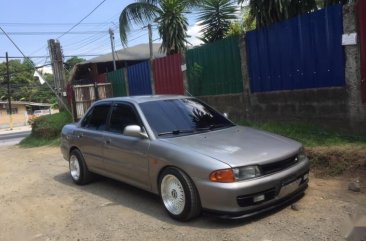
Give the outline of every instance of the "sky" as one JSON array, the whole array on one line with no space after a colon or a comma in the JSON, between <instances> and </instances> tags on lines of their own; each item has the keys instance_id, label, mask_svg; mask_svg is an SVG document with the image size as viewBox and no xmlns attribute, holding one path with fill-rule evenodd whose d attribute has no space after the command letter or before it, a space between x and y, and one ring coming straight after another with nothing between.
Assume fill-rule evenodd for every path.
<instances>
[{"instance_id":1,"label":"sky","mask_svg":"<svg viewBox=\"0 0 366 241\"><path fill-rule=\"evenodd\" d=\"M26 56L39 56L39 58L32 58L33 62L38 66L49 63L47 43L47 39L55 39L68 30L75 24L92 11L103 0L65 0L61 1L39 0L28 1L26 0L0 0L0 25L10 36ZM111 48L108 30L111 27L115 33L115 40L116 50L122 49L122 45L119 38L118 19L123 8L134 1L130 0L125 1L107 0L71 32L78 32L78 34L67 34L58 39L61 45L65 56L98 55L111 52ZM148 31L140 26L135 26L133 30L128 34L128 46L133 46L142 43L148 43ZM4 57L6 51L12 57L22 56L21 54L6 37L0 30L0 62L5 61ZM188 40L194 45L201 43L196 37L200 29L195 22L193 16L189 16L189 24L188 35L194 36ZM153 36L154 43L161 42L155 29ZM47 34L35 35L39 32L47 32ZM81 56L87 59L93 56ZM32 33L32 35L25 35L25 33Z\"/></svg>"}]
</instances>

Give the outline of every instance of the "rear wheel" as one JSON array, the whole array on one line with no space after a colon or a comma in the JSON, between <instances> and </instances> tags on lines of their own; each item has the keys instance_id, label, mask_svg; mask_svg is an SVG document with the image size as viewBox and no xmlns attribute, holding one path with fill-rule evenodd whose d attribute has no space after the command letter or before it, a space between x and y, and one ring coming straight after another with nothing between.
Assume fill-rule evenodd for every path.
<instances>
[{"instance_id":1,"label":"rear wheel","mask_svg":"<svg viewBox=\"0 0 366 241\"><path fill-rule=\"evenodd\" d=\"M178 220L183 221L187 221L197 216L201 213L201 206L198 193L196 188L191 180L185 173L180 170L176 168L168 168L164 170L159 179L160 193L161 198L165 208L171 217Z\"/></svg>"},{"instance_id":2,"label":"rear wheel","mask_svg":"<svg viewBox=\"0 0 366 241\"><path fill-rule=\"evenodd\" d=\"M84 185L88 183L92 180L92 174L88 169L85 163L85 161L80 151L76 149L70 153L69 164L70 175L72 178L73 182L79 185Z\"/></svg>"}]
</instances>

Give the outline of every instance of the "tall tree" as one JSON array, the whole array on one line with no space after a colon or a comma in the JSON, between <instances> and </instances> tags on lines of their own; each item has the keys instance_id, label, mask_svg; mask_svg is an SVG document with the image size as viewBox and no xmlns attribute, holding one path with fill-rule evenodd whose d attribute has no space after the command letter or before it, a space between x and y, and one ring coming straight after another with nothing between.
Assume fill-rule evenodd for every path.
<instances>
[{"instance_id":1,"label":"tall tree","mask_svg":"<svg viewBox=\"0 0 366 241\"><path fill-rule=\"evenodd\" d=\"M86 59L75 56L74 56L70 58L65 62L65 68L69 71L71 71L74 66L79 63L86 61Z\"/></svg>"},{"instance_id":2,"label":"tall tree","mask_svg":"<svg viewBox=\"0 0 366 241\"><path fill-rule=\"evenodd\" d=\"M196 5L197 0L136 0L136 2L128 5L121 12L119 20L121 41L125 46L127 43L127 35L130 30L132 24L141 25L145 25L149 23L156 23L158 26L158 31L162 41L161 51L170 54L181 52L185 49L185 45L187 42L186 38L187 38L188 21L185 15L186 15L191 8Z\"/></svg>"},{"instance_id":3,"label":"tall tree","mask_svg":"<svg viewBox=\"0 0 366 241\"><path fill-rule=\"evenodd\" d=\"M53 94L51 90L45 85L41 85L38 80L33 77L34 71L33 66L29 59L22 62L19 60L9 60L10 78L10 89L11 98L14 100L31 101L35 102L52 103L56 102L56 98ZM6 63L0 63L0 100L7 98L7 81L5 77L6 75ZM45 77L46 81L48 81L50 85L53 85L53 80L52 75L46 75Z\"/></svg>"},{"instance_id":4,"label":"tall tree","mask_svg":"<svg viewBox=\"0 0 366 241\"><path fill-rule=\"evenodd\" d=\"M280 21L302 14L316 10L317 10L317 5L316 0L278 0L274 1L264 0L238 0L238 3L243 4L243 3L248 4L250 17L249 21L256 21L257 27L261 27L269 25L274 23Z\"/></svg>"},{"instance_id":5,"label":"tall tree","mask_svg":"<svg viewBox=\"0 0 366 241\"><path fill-rule=\"evenodd\" d=\"M202 0L199 6L199 15L198 20L200 21L199 25L203 27L201 31L203 33L203 37L201 39L205 42L213 42L224 38L230 28L231 22L237 19L237 7L235 3L231 0Z\"/></svg>"},{"instance_id":6,"label":"tall tree","mask_svg":"<svg viewBox=\"0 0 366 241\"><path fill-rule=\"evenodd\" d=\"M349 0L322 0L324 1L320 1L319 5L318 3L319 7L321 7L322 8L332 4L343 4L343 5L348 3L351 1Z\"/></svg>"},{"instance_id":7,"label":"tall tree","mask_svg":"<svg viewBox=\"0 0 366 241\"><path fill-rule=\"evenodd\" d=\"M249 12L250 9L246 6L241 8L241 17L239 20L233 21L231 22L230 27L226 35L227 36L241 35L242 34L245 32L247 32L255 29L256 27L256 22L251 20L251 18Z\"/></svg>"},{"instance_id":8,"label":"tall tree","mask_svg":"<svg viewBox=\"0 0 366 241\"><path fill-rule=\"evenodd\" d=\"M351 1L349 0L274 0L238 0L238 4L248 4L250 17L248 22L256 22L256 27L261 27L269 25L279 21L285 20L292 17L307 13L323 8L332 4L345 4Z\"/></svg>"}]
</instances>

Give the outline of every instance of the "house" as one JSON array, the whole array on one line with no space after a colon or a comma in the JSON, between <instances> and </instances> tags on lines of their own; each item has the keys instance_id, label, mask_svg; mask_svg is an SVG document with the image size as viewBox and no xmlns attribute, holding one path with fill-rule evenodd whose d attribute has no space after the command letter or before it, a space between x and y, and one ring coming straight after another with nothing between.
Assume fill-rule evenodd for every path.
<instances>
[{"instance_id":1,"label":"house","mask_svg":"<svg viewBox=\"0 0 366 241\"><path fill-rule=\"evenodd\" d=\"M76 65L71 72L68 82L81 85L94 83L97 82L106 82L103 79L103 74L110 72L114 70L113 61L113 57L112 53L108 53L91 59ZM129 66L137 64L150 59L150 53L149 44L140 44L135 46L134 46L115 51L115 60L117 69L125 68ZM161 44L155 43L154 42L152 51L154 59L155 58L165 57L165 54L160 51Z\"/></svg>"},{"instance_id":2,"label":"house","mask_svg":"<svg viewBox=\"0 0 366 241\"><path fill-rule=\"evenodd\" d=\"M12 110L12 117L13 127L20 126L24 126L28 124L29 116L33 114L35 110L50 110L51 106L51 104L43 103L39 103L20 101L13 101L11 102ZM10 121L9 108L8 101L0 101L0 129L9 128L10 126Z\"/></svg>"}]
</instances>

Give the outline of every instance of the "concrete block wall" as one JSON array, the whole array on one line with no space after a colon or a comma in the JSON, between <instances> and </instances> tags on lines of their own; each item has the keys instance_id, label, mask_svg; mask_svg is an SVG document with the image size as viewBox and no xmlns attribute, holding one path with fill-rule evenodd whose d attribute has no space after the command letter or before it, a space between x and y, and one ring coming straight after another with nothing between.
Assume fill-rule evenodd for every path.
<instances>
[{"instance_id":1,"label":"concrete block wall","mask_svg":"<svg viewBox=\"0 0 366 241\"><path fill-rule=\"evenodd\" d=\"M227 95L205 96L199 96L198 98L204 102L215 108L218 111L222 113L226 113L228 114L230 119L234 121L238 121L241 120L246 119L246 116L244 111L243 110L244 104L245 106L244 98L243 94L229 94L231 95Z\"/></svg>"}]
</instances>

